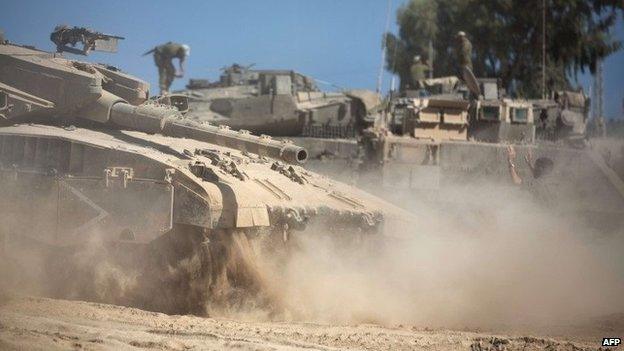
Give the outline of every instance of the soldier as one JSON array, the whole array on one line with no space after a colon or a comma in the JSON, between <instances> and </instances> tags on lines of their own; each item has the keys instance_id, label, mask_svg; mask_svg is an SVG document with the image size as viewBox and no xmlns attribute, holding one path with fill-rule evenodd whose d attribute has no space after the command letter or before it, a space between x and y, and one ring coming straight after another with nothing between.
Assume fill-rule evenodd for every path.
<instances>
[{"instance_id":1,"label":"soldier","mask_svg":"<svg viewBox=\"0 0 624 351\"><path fill-rule=\"evenodd\" d=\"M143 56L153 53L155 63L158 68L159 76L159 86L161 95L167 94L174 79L183 77L184 73L184 59L190 55L190 47L185 44L181 44L170 42L158 46L143 54ZM176 72L173 62L174 57L179 60L179 71Z\"/></svg>"},{"instance_id":2,"label":"soldier","mask_svg":"<svg viewBox=\"0 0 624 351\"><path fill-rule=\"evenodd\" d=\"M471 71L473 70L472 59L472 46L471 42L467 38L465 32L459 31L456 36L456 53L459 66L461 73L462 67L468 67Z\"/></svg>"},{"instance_id":3,"label":"soldier","mask_svg":"<svg viewBox=\"0 0 624 351\"><path fill-rule=\"evenodd\" d=\"M418 89L422 88L422 81L427 78L427 75L430 70L430 68L420 56L416 55L413 59L413 62L410 68L410 79L411 77L410 87L413 89Z\"/></svg>"}]
</instances>

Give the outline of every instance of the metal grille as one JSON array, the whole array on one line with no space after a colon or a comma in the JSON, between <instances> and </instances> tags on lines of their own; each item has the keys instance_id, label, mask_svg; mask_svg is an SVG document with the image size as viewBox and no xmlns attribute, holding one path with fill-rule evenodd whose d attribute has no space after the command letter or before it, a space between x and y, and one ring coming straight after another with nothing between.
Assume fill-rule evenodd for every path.
<instances>
[{"instance_id":1,"label":"metal grille","mask_svg":"<svg viewBox=\"0 0 624 351\"><path fill-rule=\"evenodd\" d=\"M327 125L306 125L303 129L303 136L307 137L324 138L354 138L356 135L356 131L354 127L350 125L345 126Z\"/></svg>"}]
</instances>

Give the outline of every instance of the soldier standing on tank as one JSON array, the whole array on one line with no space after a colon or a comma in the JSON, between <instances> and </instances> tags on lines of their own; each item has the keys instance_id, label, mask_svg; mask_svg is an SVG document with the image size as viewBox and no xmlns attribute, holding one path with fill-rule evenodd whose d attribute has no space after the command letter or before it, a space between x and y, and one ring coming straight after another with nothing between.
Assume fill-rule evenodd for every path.
<instances>
[{"instance_id":1,"label":"soldier standing on tank","mask_svg":"<svg viewBox=\"0 0 624 351\"><path fill-rule=\"evenodd\" d=\"M185 44L180 44L172 42L168 42L158 46L143 54L143 56L153 53L154 60L159 72L159 80L160 94L165 95L168 93L174 78L181 78L184 74L184 61L190 54L190 47ZM173 62L174 57L179 60L179 71L176 72Z\"/></svg>"},{"instance_id":2,"label":"soldier standing on tank","mask_svg":"<svg viewBox=\"0 0 624 351\"><path fill-rule=\"evenodd\" d=\"M472 59L472 45L466 36L466 33L462 31L459 31L456 36L456 47L455 45L456 54L460 70L460 73L464 67L468 67L471 71L473 70Z\"/></svg>"},{"instance_id":3,"label":"soldier standing on tank","mask_svg":"<svg viewBox=\"0 0 624 351\"><path fill-rule=\"evenodd\" d=\"M419 89L423 88L423 80L425 80L429 71L431 70L428 64L426 64L425 60L418 55L414 56L412 65L410 67L410 79L411 77L410 86L413 89Z\"/></svg>"}]
</instances>

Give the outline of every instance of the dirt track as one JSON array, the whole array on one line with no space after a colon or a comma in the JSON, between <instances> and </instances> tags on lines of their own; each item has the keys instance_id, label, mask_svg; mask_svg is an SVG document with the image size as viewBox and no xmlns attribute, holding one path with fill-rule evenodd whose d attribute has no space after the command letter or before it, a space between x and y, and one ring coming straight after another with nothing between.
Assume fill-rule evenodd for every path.
<instances>
[{"instance_id":1,"label":"dirt track","mask_svg":"<svg viewBox=\"0 0 624 351\"><path fill-rule=\"evenodd\" d=\"M597 349L602 336L622 336L624 331L624 318L620 315L605 321L597 321L585 326L552 328L520 334L501 331L495 334L476 331L458 331L401 325L386 327L366 324L354 325L329 325L294 322L249 322L187 316L172 316L119 306L73 301L26 297L8 297L4 295L0 301L0 350L52 350L56 349L119 350L125 349L176 350L292 350L296 349L319 350L562 350Z\"/></svg>"}]
</instances>

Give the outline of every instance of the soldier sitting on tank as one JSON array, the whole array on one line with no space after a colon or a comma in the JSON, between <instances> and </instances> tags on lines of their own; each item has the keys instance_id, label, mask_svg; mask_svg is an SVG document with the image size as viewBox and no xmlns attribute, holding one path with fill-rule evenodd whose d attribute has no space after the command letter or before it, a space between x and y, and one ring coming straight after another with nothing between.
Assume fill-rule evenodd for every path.
<instances>
[{"instance_id":1,"label":"soldier sitting on tank","mask_svg":"<svg viewBox=\"0 0 624 351\"><path fill-rule=\"evenodd\" d=\"M159 77L160 94L163 95L167 94L173 82L174 78L181 78L184 74L184 61L190 54L190 47L185 44L180 44L172 42L168 42L158 46L143 54L143 56L153 53L155 63L158 69ZM179 60L179 71L176 71L173 62L174 57Z\"/></svg>"},{"instance_id":2,"label":"soldier sitting on tank","mask_svg":"<svg viewBox=\"0 0 624 351\"><path fill-rule=\"evenodd\" d=\"M546 205L554 205L555 194L550 187L550 177L554 168L554 163L550 158L544 157L540 157L533 163L533 157L530 149L524 159L530 171L531 171L532 179L525 181L517 172L515 163L516 153L514 148L511 144L507 149L507 157L509 171L512 182L516 185L526 185L528 190L532 193L539 202Z\"/></svg>"},{"instance_id":3,"label":"soldier sitting on tank","mask_svg":"<svg viewBox=\"0 0 624 351\"><path fill-rule=\"evenodd\" d=\"M416 90L425 88L423 82L427 77L428 74L431 70L429 66L421 56L418 55L414 56L412 65L410 67L410 88Z\"/></svg>"}]
</instances>

